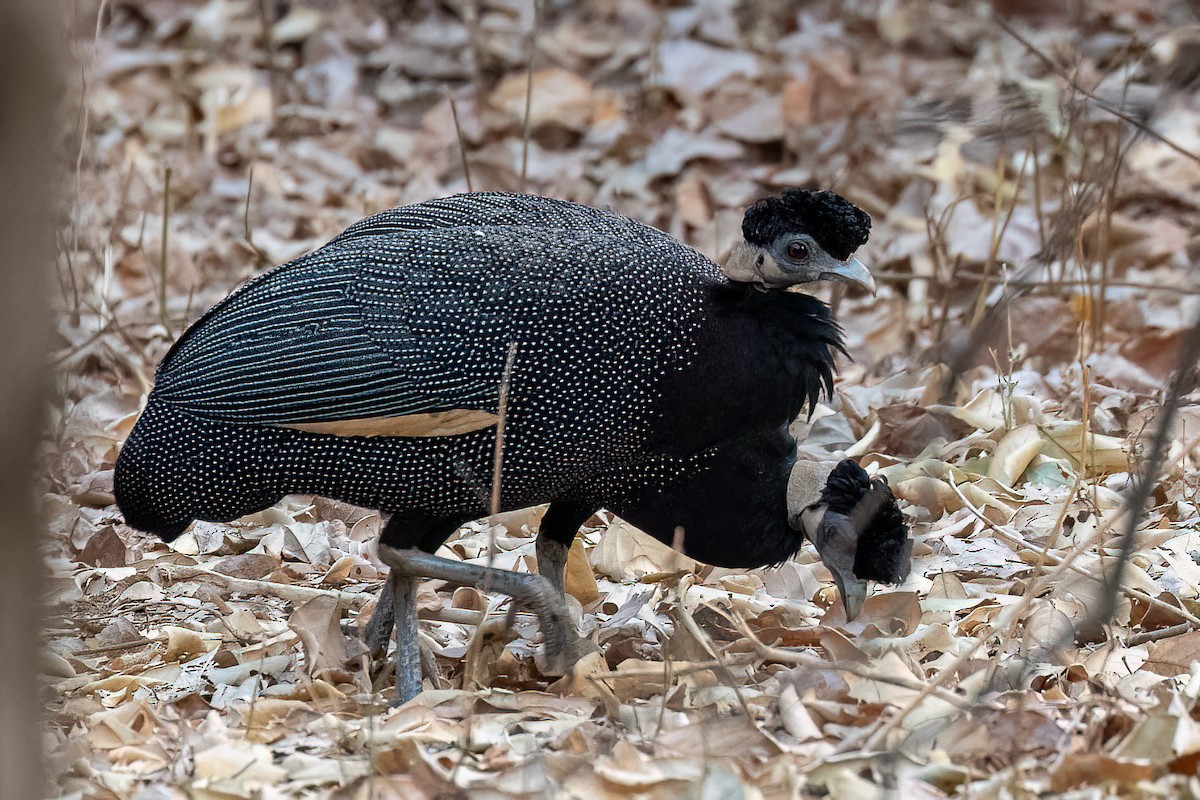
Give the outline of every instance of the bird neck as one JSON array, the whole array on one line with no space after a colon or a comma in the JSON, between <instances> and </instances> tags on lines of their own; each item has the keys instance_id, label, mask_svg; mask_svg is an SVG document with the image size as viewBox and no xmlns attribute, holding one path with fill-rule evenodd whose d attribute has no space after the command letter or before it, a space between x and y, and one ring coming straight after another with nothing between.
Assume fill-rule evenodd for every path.
<instances>
[{"instance_id":1,"label":"bird neck","mask_svg":"<svg viewBox=\"0 0 1200 800\"><path fill-rule=\"evenodd\" d=\"M782 415L785 423L794 419L806 406L811 410L819 400L832 395L836 352L844 352L841 332L826 304L808 294L748 286L733 294L726 301L727 313L735 325L752 334L742 333L748 343L743 358L752 358L758 363L762 379L758 389L771 396L772 409Z\"/></svg>"},{"instance_id":2,"label":"bird neck","mask_svg":"<svg viewBox=\"0 0 1200 800\"><path fill-rule=\"evenodd\" d=\"M748 432L789 425L802 411L833 392L834 354L843 350L840 331L824 302L805 294L761 290L751 285L728 283L713 287L706 319L700 324L694 358L675 374L664 378L664 397L689 397L688 404L673 403L664 413L670 418L668 452L690 453Z\"/></svg>"}]
</instances>

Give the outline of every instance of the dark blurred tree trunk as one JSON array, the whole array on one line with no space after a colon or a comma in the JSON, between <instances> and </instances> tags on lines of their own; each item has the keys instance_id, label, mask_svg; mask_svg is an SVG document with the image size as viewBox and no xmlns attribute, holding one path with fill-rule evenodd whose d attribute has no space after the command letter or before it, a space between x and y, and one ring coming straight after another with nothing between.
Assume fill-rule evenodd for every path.
<instances>
[{"instance_id":1,"label":"dark blurred tree trunk","mask_svg":"<svg viewBox=\"0 0 1200 800\"><path fill-rule=\"evenodd\" d=\"M51 15L58 4L41 0L6 0L0 3L0 799L45 797L42 750L42 702L36 674L42 627L42 567L39 550L44 528L34 497L35 451L42 428L45 390L45 353L50 329L46 293L53 264L53 212L50 195L58 180L51 153L58 138L54 125L55 106L59 98Z\"/></svg>"}]
</instances>

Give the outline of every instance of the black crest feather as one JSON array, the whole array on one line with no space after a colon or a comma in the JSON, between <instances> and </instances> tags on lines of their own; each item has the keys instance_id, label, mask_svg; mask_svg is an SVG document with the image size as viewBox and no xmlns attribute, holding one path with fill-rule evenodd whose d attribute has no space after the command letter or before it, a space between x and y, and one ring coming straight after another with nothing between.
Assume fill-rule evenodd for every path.
<instances>
[{"instance_id":1,"label":"black crest feather","mask_svg":"<svg viewBox=\"0 0 1200 800\"><path fill-rule=\"evenodd\" d=\"M847 516L851 514L871 487L869 476L865 470L852 460L846 459L838 464L830 474L821 492L820 503L828 507L830 511Z\"/></svg>"},{"instance_id":2,"label":"black crest feather","mask_svg":"<svg viewBox=\"0 0 1200 800\"><path fill-rule=\"evenodd\" d=\"M816 192L800 189L786 189L779 198L763 198L745 212L742 229L746 241L757 246L768 246L785 233L804 233L810 235L825 251L838 260L845 260L868 240L871 224L869 215L839 195L829 191Z\"/></svg>"},{"instance_id":3,"label":"black crest feather","mask_svg":"<svg viewBox=\"0 0 1200 800\"><path fill-rule=\"evenodd\" d=\"M865 470L851 460L842 460L831 473L822 491L820 502L836 513L851 516L869 493L877 496L874 514L860 532L856 548L854 573L858 578L887 583L896 583L904 580L909 573L911 565L911 544L906 523L891 490L883 478L872 482Z\"/></svg>"}]
</instances>

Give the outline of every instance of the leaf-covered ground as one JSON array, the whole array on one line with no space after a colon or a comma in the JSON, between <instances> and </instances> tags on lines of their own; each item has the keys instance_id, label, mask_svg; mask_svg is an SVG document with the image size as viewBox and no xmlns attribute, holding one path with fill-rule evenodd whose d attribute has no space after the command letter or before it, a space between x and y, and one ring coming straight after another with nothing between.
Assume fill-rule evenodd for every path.
<instances>
[{"instance_id":1,"label":"leaf-covered ground","mask_svg":"<svg viewBox=\"0 0 1200 800\"><path fill-rule=\"evenodd\" d=\"M75 3L67 32L79 64L64 112L64 204L59 246L58 401L44 484L56 610L43 666L51 706L47 741L55 782L63 797L646 798L1193 796L1200 794L1200 617L1196 394L1184 396L1111 620L1097 619L1119 551L1123 506L1152 436L1183 331L1200 308L1192 262L1200 251L1200 39L1194 5L1150 0L970 3L587 0L577 3L506 0L395 2L114 0ZM443 672L438 686L402 708L389 708L392 678L346 631L368 615L384 572L372 552L378 514L303 496L231 525L199 523L170 547L123 525L112 500L112 464L153 379L153 368L183 328L245 278L312 248L369 212L467 189L516 188L606 206L661 227L716 258L739 236L741 209L763 194L791 185L833 187L871 212L875 229L864 256L882 284L878 298L833 297L855 361L843 363L836 402L796 426L808 452L827 459L849 455L890 478L914 530L914 573L902 586L878 588L858 620L846 623L828 575L808 549L778 570L727 571L698 566L607 516L595 517L574 548L568 579L578 628L599 647L572 678L548 685L534 667L537 627L525 617L505 633L506 599L426 582L419 596L425 641ZM537 510L467 526L442 553L482 563L494 538L499 566L531 570Z\"/></svg>"}]
</instances>

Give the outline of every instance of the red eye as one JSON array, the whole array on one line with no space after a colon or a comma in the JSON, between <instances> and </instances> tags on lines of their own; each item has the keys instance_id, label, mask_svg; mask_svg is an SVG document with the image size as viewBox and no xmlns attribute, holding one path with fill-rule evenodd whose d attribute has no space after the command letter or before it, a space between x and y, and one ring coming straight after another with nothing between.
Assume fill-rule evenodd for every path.
<instances>
[{"instance_id":1,"label":"red eye","mask_svg":"<svg viewBox=\"0 0 1200 800\"><path fill-rule=\"evenodd\" d=\"M803 242L796 241L788 244L786 248L786 254L788 258L796 261L800 261L809 257L809 247Z\"/></svg>"}]
</instances>

